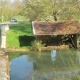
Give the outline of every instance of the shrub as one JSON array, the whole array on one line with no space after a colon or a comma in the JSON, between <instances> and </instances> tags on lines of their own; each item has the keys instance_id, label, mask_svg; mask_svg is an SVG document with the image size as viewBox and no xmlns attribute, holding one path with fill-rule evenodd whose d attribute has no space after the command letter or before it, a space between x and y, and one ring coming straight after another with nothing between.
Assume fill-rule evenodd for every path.
<instances>
[{"instance_id":1,"label":"shrub","mask_svg":"<svg viewBox=\"0 0 80 80\"><path fill-rule=\"evenodd\" d=\"M44 43L43 45L41 40L35 40L31 42L31 49L32 49L36 50L40 52L42 47L46 46L45 45Z\"/></svg>"}]
</instances>

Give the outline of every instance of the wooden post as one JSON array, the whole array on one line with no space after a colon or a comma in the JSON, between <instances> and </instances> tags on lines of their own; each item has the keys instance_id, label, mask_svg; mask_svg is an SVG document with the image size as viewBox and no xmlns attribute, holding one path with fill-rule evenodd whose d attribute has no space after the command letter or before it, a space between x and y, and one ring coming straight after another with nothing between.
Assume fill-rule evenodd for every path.
<instances>
[{"instance_id":1,"label":"wooden post","mask_svg":"<svg viewBox=\"0 0 80 80\"><path fill-rule=\"evenodd\" d=\"M79 48L79 42L80 44L79 38L79 34L77 34L77 48Z\"/></svg>"},{"instance_id":2,"label":"wooden post","mask_svg":"<svg viewBox=\"0 0 80 80\"><path fill-rule=\"evenodd\" d=\"M77 34L73 34L72 39L72 44L74 48L77 48Z\"/></svg>"}]
</instances>

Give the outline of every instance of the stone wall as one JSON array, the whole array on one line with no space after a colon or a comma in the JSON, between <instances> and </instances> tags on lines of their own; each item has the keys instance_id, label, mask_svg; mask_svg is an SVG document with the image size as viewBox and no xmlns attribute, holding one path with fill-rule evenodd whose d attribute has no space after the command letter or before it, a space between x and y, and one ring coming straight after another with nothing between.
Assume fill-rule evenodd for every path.
<instances>
[{"instance_id":1,"label":"stone wall","mask_svg":"<svg viewBox=\"0 0 80 80\"><path fill-rule=\"evenodd\" d=\"M10 68L9 64L8 55L0 55L0 80L10 80Z\"/></svg>"}]
</instances>

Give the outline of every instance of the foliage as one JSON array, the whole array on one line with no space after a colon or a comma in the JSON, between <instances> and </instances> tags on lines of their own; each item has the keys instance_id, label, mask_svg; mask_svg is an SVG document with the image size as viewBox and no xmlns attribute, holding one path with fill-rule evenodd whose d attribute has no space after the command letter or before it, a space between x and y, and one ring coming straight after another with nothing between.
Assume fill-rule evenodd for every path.
<instances>
[{"instance_id":1,"label":"foliage","mask_svg":"<svg viewBox=\"0 0 80 80\"><path fill-rule=\"evenodd\" d=\"M80 76L78 75L79 76L72 77L72 80L80 80Z\"/></svg>"},{"instance_id":2,"label":"foliage","mask_svg":"<svg viewBox=\"0 0 80 80\"><path fill-rule=\"evenodd\" d=\"M28 18L32 20L45 20L51 16L52 16L53 19L57 21L58 20L71 20L72 19L79 20L80 12L80 1L78 0L65 0L67 1L63 0L24 0L24 15Z\"/></svg>"},{"instance_id":3,"label":"foliage","mask_svg":"<svg viewBox=\"0 0 80 80\"><path fill-rule=\"evenodd\" d=\"M46 20L47 17L51 16L51 5L50 7L51 4L49 0L45 0L43 1L41 0L40 2L36 0L30 1L32 2L24 0L24 7L25 5L24 10L24 15L32 21L33 20Z\"/></svg>"},{"instance_id":4,"label":"foliage","mask_svg":"<svg viewBox=\"0 0 80 80\"><path fill-rule=\"evenodd\" d=\"M13 16L13 18L16 18L18 20L25 20L25 17L20 15L16 16Z\"/></svg>"},{"instance_id":5,"label":"foliage","mask_svg":"<svg viewBox=\"0 0 80 80\"><path fill-rule=\"evenodd\" d=\"M9 62L10 61L15 58L20 56L20 53L16 52L18 53L14 52L16 53L10 53L8 54L9 58Z\"/></svg>"},{"instance_id":6,"label":"foliage","mask_svg":"<svg viewBox=\"0 0 80 80\"><path fill-rule=\"evenodd\" d=\"M42 50L40 49L46 45L41 43L43 42L40 40L35 40L31 42L31 45L32 49L40 51Z\"/></svg>"},{"instance_id":7,"label":"foliage","mask_svg":"<svg viewBox=\"0 0 80 80\"><path fill-rule=\"evenodd\" d=\"M73 19L78 20L80 18L78 18L80 15L79 16L80 12L80 9L79 11L80 7L80 2L78 0L72 1L74 0L69 0L71 1L66 1L65 3L65 1L60 3L58 6L59 6L59 8L57 12L58 17L59 15L59 19L63 20L61 19L65 20L69 20ZM61 17L60 18L60 16L61 16Z\"/></svg>"},{"instance_id":8,"label":"foliage","mask_svg":"<svg viewBox=\"0 0 80 80\"><path fill-rule=\"evenodd\" d=\"M0 0L0 21L4 22L5 21L10 21L10 20L13 16L20 15L25 16L25 18L32 20L30 21L35 20L48 20L46 21L51 20L56 20L54 21L61 20L70 20L72 19L79 20L80 18L79 19L80 13L80 1L78 0L22 0L22 2L19 1L21 0L14 0L13 4L11 1L12 0Z\"/></svg>"},{"instance_id":9,"label":"foliage","mask_svg":"<svg viewBox=\"0 0 80 80\"><path fill-rule=\"evenodd\" d=\"M80 80L80 71L77 72L79 73L75 76L73 76L71 80Z\"/></svg>"},{"instance_id":10,"label":"foliage","mask_svg":"<svg viewBox=\"0 0 80 80\"><path fill-rule=\"evenodd\" d=\"M21 0L15 0L12 4L11 0L0 0L0 22L9 21L10 21L11 18L16 15L22 15L23 4L19 1Z\"/></svg>"},{"instance_id":11,"label":"foliage","mask_svg":"<svg viewBox=\"0 0 80 80\"><path fill-rule=\"evenodd\" d=\"M30 45L31 41L35 40L34 39L34 37L32 31L31 24L29 23L20 23L18 24L10 25L10 29L7 35L7 48L30 48Z\"/></svg>"},{"instance_id":12,"label":"foliage","mask_svg":"<svg viewBox=\"0 0 80 80\"><path fill-rule=\"evenodd\" d=\"M35 20L46 20L48 21L53 20L51 21L56 20L54 21L61 20L70 20L72 19L79 20L80 18L79 19L80 13L80 1L78 0L22 0L22 2L19 1L21 0L14 0L13 4L11 1L12 0L0 0L0 21L4 22L5 21L10 21L10 20L13 16L20 15L25 16L25 18L32 20L30 21Z\"/></svg>"}]
</instances>

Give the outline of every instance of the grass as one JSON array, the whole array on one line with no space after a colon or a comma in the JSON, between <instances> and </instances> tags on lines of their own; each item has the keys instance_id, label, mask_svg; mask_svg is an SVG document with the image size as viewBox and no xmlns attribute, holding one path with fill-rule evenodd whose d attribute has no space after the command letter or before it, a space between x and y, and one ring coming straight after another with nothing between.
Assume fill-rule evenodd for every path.
<instances>
[{"instance_id":1,"label":"grass","mask_svg":"<svg viewBox=\"0 0 80 80\"><path fill-rule=\"evenodd\" d=\"M5 23L10 22L10 21L12 18L16 18L18 20L25 20L27 19L23 16L19 15L15 16L14 16L9 19L3 21L3 22L0 20L0 23Z\"/></svg>"},{"instance_id":2,"label":"grass","mask_svg":"<svg viewBox=\"0 0 80 80\"><path fill-rule=\"evenodd\" d=\"M10 25L10 29L7 35L7 48L30 48L30 45L31 41L35 40L34 39L34 36L32 31L32 27L30 23L20 23L18 24Z\"/></svg>"},{"instance_id":3,"label":"grass","mask_svg":"<svg viewBox=\"0 0 80 80\"><path fill-rule=\"evenodd\" d=\"M17 18L17 20L23 20L27 19L23 16L19 15L18 16L14 16L13 18Z\"/></svg>"}]
</instances>

